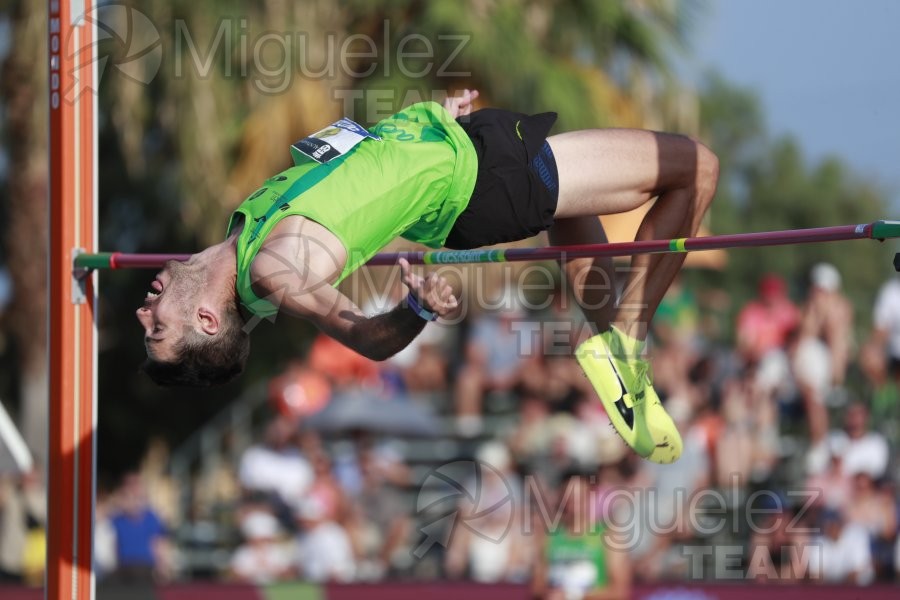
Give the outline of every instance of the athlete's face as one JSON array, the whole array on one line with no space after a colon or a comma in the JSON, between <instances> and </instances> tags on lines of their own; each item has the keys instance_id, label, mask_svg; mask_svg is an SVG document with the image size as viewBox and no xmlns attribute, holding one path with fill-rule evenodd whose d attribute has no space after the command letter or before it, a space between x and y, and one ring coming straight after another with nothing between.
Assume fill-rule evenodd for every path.
<instances>
[{"instance_id":1,"label":"athlete's face","mask_svg":"<svg viewBox=\"0 0 900 600\"><path fill-rule=\"evenodd\" d=\"M189 262L169 261L151 283L152 290L148 292L141 307L137 309L136 316L144 330L144 339L147 355L155 360L166 362L173 360L177 343L182 337L186 327L192 327L193 301L200 289L202 279Z\"/></svg>"}]
</instances>

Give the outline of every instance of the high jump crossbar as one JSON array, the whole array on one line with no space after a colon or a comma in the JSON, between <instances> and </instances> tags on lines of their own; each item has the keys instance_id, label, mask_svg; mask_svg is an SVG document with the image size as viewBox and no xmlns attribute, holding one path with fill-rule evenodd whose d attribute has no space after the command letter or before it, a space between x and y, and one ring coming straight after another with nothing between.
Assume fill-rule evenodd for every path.
<instances>
[{"instance_id":1,"label":"high jump crossbar","mask_svg":"<svg viewBox=\"0 0 900 600\"><path fill-rule=\"evenodd\" d=\"M367 266L387 266L396 264L402 257L412 264L437 265L574 259L586 257L614 257L661 253L678 253L707 250L799 244L865 239L885 240L900 237L900 221L879 220L873 223L790 230L756 232L699 237L598 244L557 246L534 248L492 248L468 250L404 251L377 254L367 262ZM191 254L133 254L117 252L83 253L75 257L73 266L77 275L84 275L95 269L162 268L168 260L187 260Z\"/></svg>"}]
</instances>

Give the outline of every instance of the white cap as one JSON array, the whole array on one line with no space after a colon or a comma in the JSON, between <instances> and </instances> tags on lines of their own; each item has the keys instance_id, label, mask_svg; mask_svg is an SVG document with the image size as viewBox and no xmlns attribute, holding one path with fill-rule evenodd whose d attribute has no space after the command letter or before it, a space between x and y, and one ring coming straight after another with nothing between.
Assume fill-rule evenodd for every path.
<instances>
[{"instance_id":1,"label":"white cap","mask_svg":"<svg viewBox=\"0 0 900 600\"><path fill-rule=\"evenodd\" d=\"M299 504L297 514L300 518L310 520L317 521L323 518L326 514L326 509L321 499L314 496L306 496Z\"/></svg>"},{"instance_id":2,"label":"white cap","mask_svg":"<svg viewBox=\"0 0 900 600\"><path fill-rule=\"evenodd\" d=\"M811 281L813 285L827 291L836 292L841 286L841 276L838 270L832 264L823 262L815 265L811 272Z\"/></svg>"},{"instance_id":3,"label":"white cap","mask_svg":"<svg viewBox=\"0 0 900 600\"><path fill-rule=\"evenodd\" d=\"M503 442L495 441L490 441L481 445L476 453L476 460L485 463L498 470L503 471L509 469L512 465L512 459L509 451L507 447Z\"/></svg>"},{"instance_id":4,"label":"white cap","mask_svg":"<svg viewBox=\"0 0 900 600\"><path fill-rule=\"evenodd\" d=\"M249 540L260 539L271 539L279 536L281 532L279 524L273 515L263 511L255 510L248 514L242 519L240 527L241 531L245 538Z\"/></svg>"}]
</instances>

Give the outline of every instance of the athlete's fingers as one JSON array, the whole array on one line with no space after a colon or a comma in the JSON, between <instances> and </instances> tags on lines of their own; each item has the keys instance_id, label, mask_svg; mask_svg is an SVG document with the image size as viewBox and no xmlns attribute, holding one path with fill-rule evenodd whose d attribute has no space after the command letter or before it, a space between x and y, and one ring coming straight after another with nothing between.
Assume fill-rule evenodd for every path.
<instances>
[{"instance_id":1,"label":"athlete's fingers","mask_svg":"<svg viewBox=\"0 0 900 600\"><path fill-rule=\"evenodd\" d=\"M441 291L440 296L441 301L446 304L452 296L452 287L445 284Z\"/></svg>"},{"instance_id":2,"label":"athlete's fingers","mask_svg":"<svg viewBox=\"0 0 900 600\"><path fill-rule=\"evenodd\" d=\"M401 278L404 284L410 287L412 287L410 284L410 266L408 261L404 258L400 258L398 262L401 268Z\"/></svg>"},{"instance_id":3,"label":"athlete's fingers","mask_svg":"<svg viewBox=\"0 0 900 600\"><path fill-rule=\"evenodd\" d=\"M452 101L451 98L446 98L443 104L443 107L451 116L455 118L455 112L452 105Z\"/></svg>"},{"instance_id":4,"label":"athlete's fingers","mask_svg":"<svg viewBox=\"0 0 900 600\"><path fill-rule=\"evenodd\" d=\"M401 279L403 283L412 290L416 291L417 296L421 295L422 282L422 278L412 272L410 265L406 259L400 257L399 262L401 267L402 275Z\"/></svg>"}]
</instances>

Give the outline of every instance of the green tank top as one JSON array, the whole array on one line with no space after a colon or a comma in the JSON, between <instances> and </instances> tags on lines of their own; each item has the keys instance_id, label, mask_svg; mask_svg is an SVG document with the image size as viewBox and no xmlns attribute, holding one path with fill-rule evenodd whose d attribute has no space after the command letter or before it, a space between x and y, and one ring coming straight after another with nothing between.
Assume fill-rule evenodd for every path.
<instances>
[{"instance_id":1,"label":"green tank top","mask_svg":"<svg viewBox=\"0 0 900 600\"><path fill-rule=\"evenodd\" d=\"M443 107L433 101L413 105L379 123L369 130L382 140L365 139L344 154L323 164L296 153L294 166L270 178L238 207L229 222L228 233L243 219L244 226L237 243L237 290L244 305L255 314L266 317L276 313L278 309L265 299L257 298L251 289L250 266L268 235L281 219L290 215L304 216L321 224L341 241L347 252L347 261L338 280L342 280L398 236L436 248L442 246L454 223L467 205L475 184L478 159L473 145L465 132Z\"/></svg>"},{"instance_id":2,"label":"green tank top","mask_svg":"<svg viewBox=\"0 0 900 600\"><path fill-rule=\"evenodd\" d=\"M545 549L548 567L549 582L551 586L563 588L577 588L587 591L591 589L607 587L608 581L604 537L605 527L595 524L579 536L571 534L561 527L553 528L548 534Z\"/></svg>"}]
</instances>

